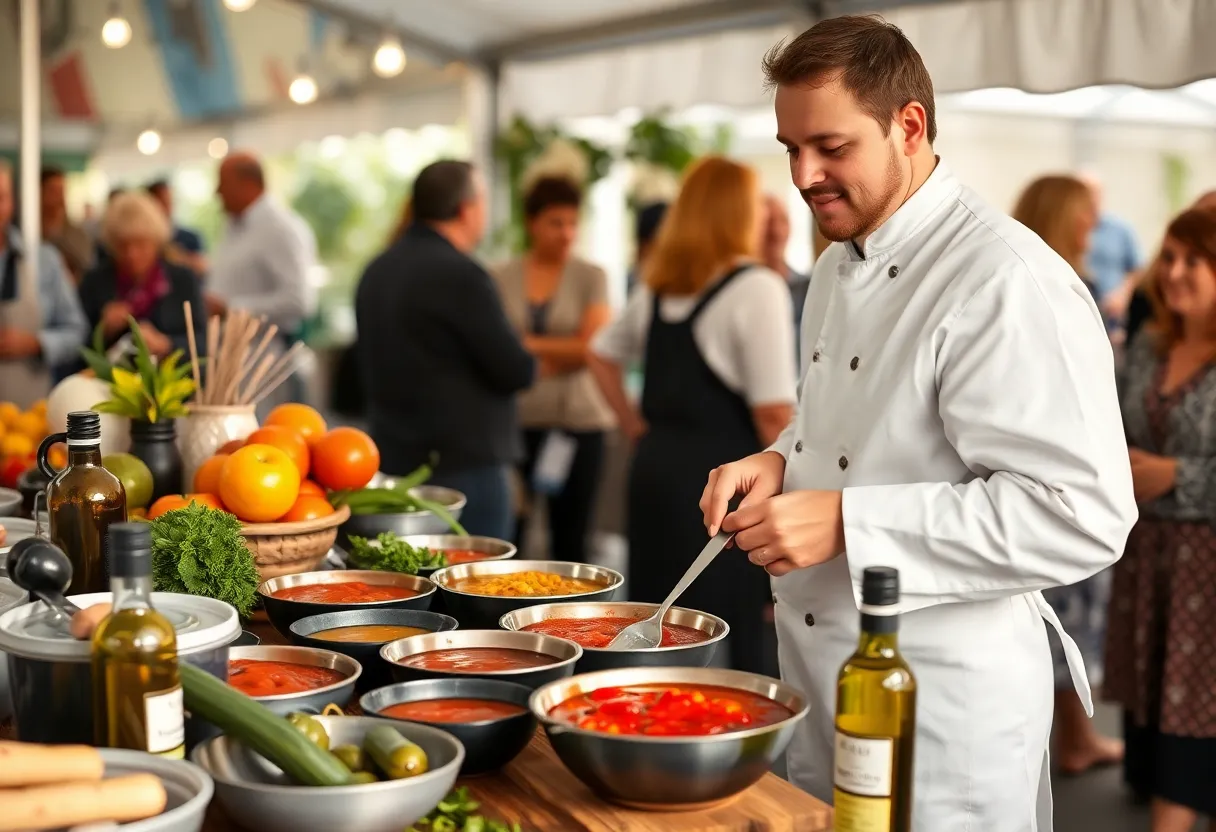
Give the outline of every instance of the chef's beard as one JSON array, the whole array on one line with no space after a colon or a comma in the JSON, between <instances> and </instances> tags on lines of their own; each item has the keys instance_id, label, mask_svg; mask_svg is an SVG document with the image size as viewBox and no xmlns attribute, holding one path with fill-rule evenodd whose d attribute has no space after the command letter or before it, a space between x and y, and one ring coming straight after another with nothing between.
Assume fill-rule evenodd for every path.
<instances>
[{"instance_id":1,"label":"chef's beard","mask_svg":"<svg viewBox=\"0 0 1216 832\"><path fill-rule=\"evenodd\" d=\"M873 195L863 185L854 195L836 183L819 185L800 190L804 200L815 215L815 207L811 198L833 195L837 196L851 208L848 214L826 221L816 216L816 225L821 234L830 241L841 242L859 238L876 230L897 203L905 188L898 154L893 144L889 149L888 161L881 185Z\"/></svg>"}]
</instances>

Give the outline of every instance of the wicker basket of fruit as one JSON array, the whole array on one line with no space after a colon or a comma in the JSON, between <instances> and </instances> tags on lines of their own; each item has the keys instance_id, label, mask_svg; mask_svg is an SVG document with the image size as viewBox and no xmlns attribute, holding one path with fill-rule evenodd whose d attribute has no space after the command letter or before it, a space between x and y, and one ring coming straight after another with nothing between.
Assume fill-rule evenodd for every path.
<instances>
[{"instance_id":1,"label":"wicker basket of fruit","mask_svg":"<svg viewBox=\"0 0 1216 832\"><path fill-rule=\"evenodd\" d=\"M331 514L299 522L244 523L241 530L247 546L254 555L258 570L263 580L283 575L314 571L324 559L335 543L339 526L350 517L350 509L344 505Z\"/></svg>"}]
</instances>

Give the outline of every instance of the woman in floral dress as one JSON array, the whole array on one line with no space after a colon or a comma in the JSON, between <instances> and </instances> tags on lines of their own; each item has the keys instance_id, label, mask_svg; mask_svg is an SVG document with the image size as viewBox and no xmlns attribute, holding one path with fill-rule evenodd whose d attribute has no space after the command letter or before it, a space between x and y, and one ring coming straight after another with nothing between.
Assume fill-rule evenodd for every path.
<instances>
[{"instance_id":1,"label":"woman in floral dress","mask_svg":"<svg viewBox=\"0 0 1216 832\"><path fill-rule=\"evenodd\" d=\"M1152 798L1152 832L1189 832L1200 815L1216 816L1216 587L1216 349L1216 212L1188 210L1171 223L1147 288L1155 316L1128 347L1119 391L1140 518L1130 535L1124 557L1116 565L1108 626L1105 696L1123 707L1126 745L1125 779L1139 795Z\"/></svg>"}]
</instances>

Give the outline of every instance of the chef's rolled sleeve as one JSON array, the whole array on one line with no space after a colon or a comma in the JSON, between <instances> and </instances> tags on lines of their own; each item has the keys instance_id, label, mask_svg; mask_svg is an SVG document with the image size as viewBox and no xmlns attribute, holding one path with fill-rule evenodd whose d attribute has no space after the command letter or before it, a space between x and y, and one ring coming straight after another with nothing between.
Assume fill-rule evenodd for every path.
<instances>
[{"instance_id":1,"label":"chef's rolled sleeve","mask_svg":"<svg viewBox=\"0 0 1216 832\"><path fill-rule=\"evenodd\" d=\"M1021 262L1001 267L972 297L944 332L937 361L938 407L947 438L974 478L962 483L935 482L847 487L842 492L846 553L858 603L863 570L870 565L894 565L900 569L903 612L941 603L982 600L1076 583L1117 561L1137 516L1128 457L1115 386L1112 354L1098 312L1080 284L1049 273L1041 276Z\"/></svg>"}]
</instances>

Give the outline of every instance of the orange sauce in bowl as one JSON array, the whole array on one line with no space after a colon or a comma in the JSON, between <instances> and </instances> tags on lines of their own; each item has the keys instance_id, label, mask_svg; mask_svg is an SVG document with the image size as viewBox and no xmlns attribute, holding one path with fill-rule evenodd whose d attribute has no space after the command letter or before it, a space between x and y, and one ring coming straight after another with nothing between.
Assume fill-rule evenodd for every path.
<instances>
[{"instance_id":1,"label":"orange sauce in bowl","mask_svg":"<svg viewBox=\"0 0 1216 832\"><path fill-rule=\"evenodd\" d=\"M250 697L257 697L297 693L318 689L341 682L347 676L334 669L289 662L249 659L234 659L229 662L228 684Z\"/></svg>"},{"instance_id":2,"label":"orange sauce in bowl","mask_svg":"<svg viewBox=\"0 0 1216 832\"><path fill-rule=\"evenodd\" d=\"M443 723L467 723L494 720L523 714L527 709L513 703L496 700L472 698L441 698L431 700L404 702L389 706L378 712L381 716L422 722Z\"/></svg>"},{"instance_id":3,"label":"orange sauce in bowl","mask_svg":"<svg viewBox=\"0 0 1216 832\"><path fill-rule=\"evenodd\" d=\"M370 584L360 581L346 581L344 582L305 584L282 588L272 593L272 597L279 599L299 602L329 604L346 604L380 602L410 598L416 596L417 592L409 588L385 584Z\"/></svg>"}]
</instances>

